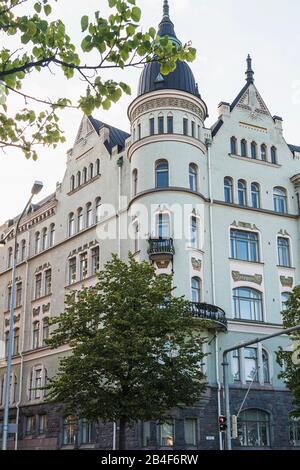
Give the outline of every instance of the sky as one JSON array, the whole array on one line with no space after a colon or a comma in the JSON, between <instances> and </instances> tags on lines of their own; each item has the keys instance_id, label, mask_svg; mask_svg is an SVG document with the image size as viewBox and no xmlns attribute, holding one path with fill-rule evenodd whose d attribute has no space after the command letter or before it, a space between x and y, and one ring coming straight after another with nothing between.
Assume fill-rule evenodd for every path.
<instances>
[{"instance_id":1,"label":"sky","mask_svg":"<svg viewBox=\"0 0 300 470\"><path fill-rule=\"evenodd\" d=\"M282 116L284 120L284 134L288 143L300 145L300 32L299 28L300 4L299 0L253 0L249 2L238 0L169 0L171 18L174 23L177 35L182 42L192 41L193 47L197 48L197 58L191 65L201 94L209 109L209 117L205 123L207 128L216 121L218 114L217 108L220 101L232 101L244 85L247 53L251 53L255 75L255 82L272 115ZM41 148L37 162L29 161L20 153L14 149L7 150L5 154L0 153L0 225L21 211L29 195L33 180L42 180L45 186L40 196L42 198L55 191L56 183L62 180L65 170L67 150L72 147L82 116L81 112L76 110L65 110L62 115L61 126L65 132L66 142L55 149ZM45 98L69 97L76 101L78 97L85 94L86 85L78 78L67 82L58 71L33 73L26 81L23 88L26 93ZM103 16L108 13L107 0L87 0L83 1L59 0L54 6L53 17L62 19L74 43L80 44L80 20L83 15L92 16L98 9ZM132 97L124 97L108 111L98 110L94 113L94 117L127 131L129 126L126 110L131 101L135 98L141 69L135 68L124 71L112 71L110 78L123 80L132 87ZM136 0L142 11L141 23L145 29L151 26L157 26L162 16L162 0ZM14 98L10 103L10 113L16 112L24 103ZM1 46L6 43L1 39Z\"/></svg>"}]
</instances>

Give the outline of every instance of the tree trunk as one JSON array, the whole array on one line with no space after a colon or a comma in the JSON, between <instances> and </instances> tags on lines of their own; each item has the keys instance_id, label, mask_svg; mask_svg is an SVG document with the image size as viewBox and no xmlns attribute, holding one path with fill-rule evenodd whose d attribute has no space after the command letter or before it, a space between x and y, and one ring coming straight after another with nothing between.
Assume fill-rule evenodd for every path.
<instances>
[{"instance_id":1,"label":"tree trunk","mask_svg":"<svg viewBox=\"0 0 300 470\"><path fill-rule=\"evenodd\" d=\"M126 418L122 418L120 419L119 428L119 450L126 450L126 428L127 420Z\"/></svg>"}]
</instances>

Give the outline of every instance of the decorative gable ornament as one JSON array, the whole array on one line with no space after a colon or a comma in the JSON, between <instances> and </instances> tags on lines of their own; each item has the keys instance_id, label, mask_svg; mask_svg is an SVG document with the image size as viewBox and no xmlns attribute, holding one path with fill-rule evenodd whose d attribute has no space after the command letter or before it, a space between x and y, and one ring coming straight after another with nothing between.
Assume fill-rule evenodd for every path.
<instances>
[{"instance_id":1,"label":"decorative gable ornament","mask_svg":"<svg viewBox=\"0 0 300 470\"><path fill-rule=\"evenodd\" d=\"M243 95L238 102L237 107L250 111L250 117L253 119L259 119L261 115L265 115L270 116L268 109L259 93L254 85L252 83L247 89Z\"/></svg>"}]
</instances>

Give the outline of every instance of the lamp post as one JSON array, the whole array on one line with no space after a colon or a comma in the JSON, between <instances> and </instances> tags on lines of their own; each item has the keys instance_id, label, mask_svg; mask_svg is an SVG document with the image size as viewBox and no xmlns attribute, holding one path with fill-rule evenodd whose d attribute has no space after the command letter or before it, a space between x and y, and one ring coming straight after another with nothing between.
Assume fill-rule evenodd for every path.
<instances>
[{"instance_id":1,"label":"lamp post","mask_svg":"<svg viewBox=\"0 0 300 470\"><path fill-rule=\"evenodd\" d=\"M14 314L15 292L16 276L17 254L17 239L19 226L21 221L32 201L33 197L41 191L43 187L43 183L39 181L35 181L32 188L30 197L22 213L18 218L15 229L15 237L13 261L12 272L12 285L10 309L9 322L9 333L7 345L7 364L5 378L5 389L4 406L3 427L2 450L7 450L7 443L9 419L9 409L10 387L10 380L12 364L12 351L14 331ZM5 245L5 239L0 242L0 246Z\"/></svg>"}]
</instances>

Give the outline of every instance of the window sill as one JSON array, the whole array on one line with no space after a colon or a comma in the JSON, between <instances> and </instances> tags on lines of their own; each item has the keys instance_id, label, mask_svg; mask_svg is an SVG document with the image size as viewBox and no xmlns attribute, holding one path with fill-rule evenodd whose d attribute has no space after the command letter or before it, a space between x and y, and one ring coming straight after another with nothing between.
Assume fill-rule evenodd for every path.
<instances>
[{"instance_id":1,"label":"window sill","mask_svg":"<svg viewBox=\"0 0 300 470\"><path fill-rule=\"evenodd\" d=\"M233 158L245 161L252 162L257 164L264 165L275 168L280 168L283 166L277 163L274 163L256 158L257 159L252 158L249 156L243 156L230 153L228 155L232 158Z\"/></svg>"},{"instance_id":2,"label":"window sill","mask_svg":"<svg viewBox=\"0 0 300 470\"><path fill-rule=\"evenodd\" d=\"M276 264L277 268L284 269L292 270L296 270L297 269L293 266L289 266L277 265Z\"/></svg>"},{"instance_id":3,"label":"window sill","mask_svg":"<svg viewBox=\"0 0 300 470\"><path fill-rule=\"evenodd\" d=\"M65 285L65 289L70 289L75 286L79 284L86 283L84 282L89 281L95 278L96 276L96 274L92 275L87 277L87 278L80 280L77 281L73 283Z\"/></svg>"},{"instance_id":4,"label":"window sill","mask_svg":"<svg viewBox=\"0 0 300 470\"><path fill-rule=\"evenodd\" d=\"M263 265L261 266L265 265L265 263L261 261L255 261L245 260L229 257L230 262L231 261L235 261L245 263L249 264L247 263L258 265Z\"/></svg>"},{"instance_id":5,"label":"window sill","mask_svg":"<svg viewBox=\"0 0 300 470\"><path fill-rule=\"evenodd\" d=\"M33 303L45 300L47 298L52 296L52 293L50 293L45 295L44 295L40 297L33 299L32 299L31 303Z\"/></svg>"}]
</instances>

